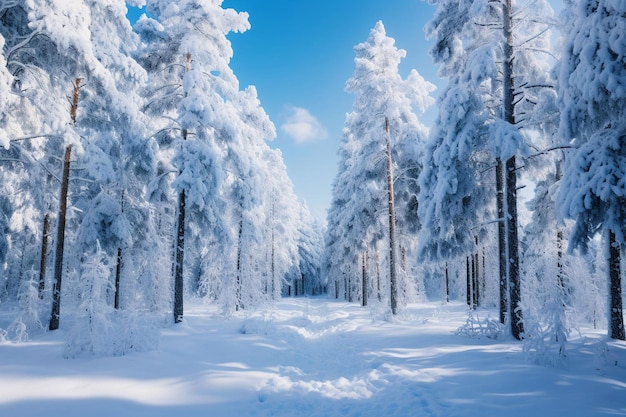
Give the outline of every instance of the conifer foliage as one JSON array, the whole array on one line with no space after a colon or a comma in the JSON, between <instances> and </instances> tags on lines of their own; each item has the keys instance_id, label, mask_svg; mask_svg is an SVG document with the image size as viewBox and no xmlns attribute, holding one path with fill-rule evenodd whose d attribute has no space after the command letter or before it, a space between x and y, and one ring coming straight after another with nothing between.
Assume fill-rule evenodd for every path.
<instances>
[{"instance_id":1,"label":"conifer foliage","mask_svg":"<svg viewBox=\"0 0 626 417\"><path fill-rule=\"evenodd\" d=\"M382 21L371 30L368 40L355 47L355 71L346 84L346 91L355 95L352 112L346 116L343 139L340 150L339 171L333 186L333 202L328 214L327 263L330 291L338 295L341 291L347 299L366 299L369 292L388 301L393 313L397 312L400 293L412 293L407 289L412 286L406 276L396 278L401 269L397 254L402 250L411 250L419 224L415 211L419 189L415 180L421 169L421 150L426 137L426 130L413 111L414 107L422 111L434 101L428 94L434 90L434 85L426 81L414 69L405 80L400 76L398 67L406 52L395 47L393 39L387 36ZM373 271L378 269L385 269L385 280ZM362 280L362 275L376 276L375 280ZM388 181L388 177L393 171L397 174ZM368 282L376 285L362 285ZM393 233L397 225L398 233Z\"/></svg>"},{"instance_id":2,"label":"conifer foliage","mask_svg":"<svg viewBox=\"0 0 626 417\"><path fill-rule=\"evenodd\" d=\"M266 144L277 135L252 86L242 89L229 64L233 52L226 34L248 30L248 14L222 8L222 0L140 1L131 3L147 10L133 28L127 18L127 2L121 0L61 2L17 0L0 4L0 95L1 101L0 214L0 302L14 302L32 293L35 271L40 271L39 296L29 297L19 316L20 329L36 329L23 323L50 323L50 330L65 326L69 331L65 357L112 355L153 348L159 342L152 330L156 317L166 313L177 322L184 318L183 298L198 296L223 305L225 312L257 307L278 298L292 282L307 280L301 287L308 293L322 289L319 272L321 238L307 207L298 202L280 155ZM65 182L61 175L66 154Z\"/></svg>"},{"instance_id":3,"label":"conifer foliage","mask_svg":"<svg viewBox=\"0 0 626 417\"><path fill-rule=\"evenodd\" d=\"M623 313L622 256L626 238L626 9L624 0L568 0L559 23L547 0L430 0L436 8L424 31L433 44L430 54L445 82L436 102L437 116L430 130L417 118L433 103L434 86L413 70L402 76L399 67L405 55L379 20L365 41L355 46L354 71L344 88L353 98L352 110L346 114L326 226L320 224L297 198L280 152L267 144L278 135L253 86L241 86L229 63L234 53L228 36L249 30L248 14L223 7L223 0L9 0L0 3L0 307L15 316L7 329L0 329L1 337L24 342L32 332L67 328L65 357L116 355L152 349L159 344L157 326L184 321L186 300L193 297L219 305L225 316L264 307L281 297L324 294L397 315L406 303L427 299L468 302L471 312L464 334L507 332L548 363L562 363L571 325L607 326L609 338L626 340ZM500 322L477 323L472 310L483 307L499 309ZM564 33L561 49L551 45L551 31L558 22ZM130 26L127 6L145 7L146 13ZM531 186L533 197L521 196L522 182Z\"/></svg>"},{"instance_id":4,"label":"conifer foliage","mask_svg":"<svg viewBox=\"0 0 626 417\"><path fill-rule=\"evenodd\" d=\"M586 251L591 240L597 232L604 233L606 252L609 295L609 334L611 338L626 340L622 304L622 287L621 246L625 243L626 229L626 185L625 181L626 147L626 25L625 18L626 6L623 2L611 0L585 0L573 4L571 14L573 18L568 30L565 50L559 72L559 102L561 110L560 134L564 143L574 145L575 151L567 153L566 162L562 184L557 202L560 216L571 218L575 221L571 239L572 246L581 248Z\"/></svg>"}]
</instances>

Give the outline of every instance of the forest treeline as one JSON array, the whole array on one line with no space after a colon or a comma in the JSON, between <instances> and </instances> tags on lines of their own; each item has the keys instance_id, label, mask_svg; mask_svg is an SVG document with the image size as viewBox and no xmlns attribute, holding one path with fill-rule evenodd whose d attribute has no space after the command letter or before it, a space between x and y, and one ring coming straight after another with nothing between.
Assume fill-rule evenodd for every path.
<instances>
[{"instance_id":1,"label":"forest treeline","mask_svg":"<svg viewBox=\"0 0 626 417\"><path fill-rule=\"evenodd\" d=\"M547 0L456 1L439 0L424 32L433 43L430 54L445 82L436 99L437 118L428 132L417 118L434 101L430 95L433 86L414 71L403 80L397 68L405 54L386 33L381 21L373 28L367 41L356 46L355 70L345 89L354 95L353 111L347 115L325 238L324 270L330 294L366 304L372 300L383 300L394 314L404 304L422 299L465 300L470 307L482 306L499 309L499 318L481 324L468 320L469 332L484 332L493 338L503 333L530 342L534 351L555 352L555 357L565 357L565 344L571 329L581 325L608 328L608 337L624 340L621 275L626 213L624 170L626 166L626 24L624 2L609 0L569 0L558 17ZM523 193L528 201L520 207Z\"/></svg>"},{"instance_id":2,"label":"forest treeline","mask_svg":"<svg viewBox=\"0 0 626 417\"><path fill-rule=\"evenodd\" d=\"M33 328L59 328L67 311L74 327L65 350L69 358L82 352L115 354L152 347L157 316L182 321L185 298L192 296L219 304L225 314L262 306L279 297L322 294L384 308L396 315L406 303L427 299L462 299L472 306L499 307L500 315L488 328L517 338L556 343L561 353L571 327L581 323L608 327L609 337L625 340L622 309L621 258L625 227L626 107L626 10L619 0L569 0L557 17L546 0L438 0L425 34L434 42L430 54L446 84L433 99L434 86L413 69L404 79L397 69L406 52L396 47L380 21L355 49L355 69L345 88L354 98L353 109L346 117L326 228L317 223L296 196L279 152L266 144L277 135L252 86L242 88L228 63L233 53L227 34L249 29L248 14L222 8L222 0L147 0L145 14L131 27L126 8L144 3L107 0L65 3L42 0L8 0L0 3L0 178L0 302L15 309L16 317L2 337L23 340ZM438 115L430 130L419 121L420 114L434 104ZM518 207L520 190L527 184L533 196L526 207Z\"/></svg>"}]
</instances>

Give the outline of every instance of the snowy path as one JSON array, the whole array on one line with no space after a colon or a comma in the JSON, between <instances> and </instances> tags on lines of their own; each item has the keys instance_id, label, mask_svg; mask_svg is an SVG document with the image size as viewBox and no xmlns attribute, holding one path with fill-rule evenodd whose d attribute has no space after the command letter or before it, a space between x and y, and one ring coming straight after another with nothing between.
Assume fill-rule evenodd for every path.
<instances>
[{"instance_id":1,"label":"snowy path","mask_svg":"<svg viewBox=\"0 0 626 417\"><path fill-rule=\"evenodd\" d=\"M465 322L465 306L430 303L411 306L391 322L375 318L373 312L358 306L322 299L285 299L271 310L225 319L216 316L213 306L196 305L187 309L185 323L162 330L161 346L157 351L114 358L67 360L62 358L62 331L38 335L29 344L0 344L0 417L48 416L79 417L118 416L138 417L183 416L441 416L626 416L626 343L609 343L609 354L600 361L594 352L598 334L586 335L595 338L572 341L568 365L559 369L537 366L527 360L519 342L466 338L452 333Z\"/></svg>"}]
</instances>

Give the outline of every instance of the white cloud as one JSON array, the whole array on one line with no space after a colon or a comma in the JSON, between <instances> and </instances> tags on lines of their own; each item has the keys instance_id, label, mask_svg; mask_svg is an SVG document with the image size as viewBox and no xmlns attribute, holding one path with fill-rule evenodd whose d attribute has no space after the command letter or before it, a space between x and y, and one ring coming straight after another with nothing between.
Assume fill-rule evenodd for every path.
<instances>
[{"instance_id":1,"label":"white cloud","mask_svg":"<svg viewBox=\"0 0 626 417\"><path fill-rule=\"evenodd\" d=\"M281 126L281 130L299 144L311 142L328 138L328 132L316 118L306 109L298 107L288 107L289 114L285 123Z\"/></svg>"}]
</instances>

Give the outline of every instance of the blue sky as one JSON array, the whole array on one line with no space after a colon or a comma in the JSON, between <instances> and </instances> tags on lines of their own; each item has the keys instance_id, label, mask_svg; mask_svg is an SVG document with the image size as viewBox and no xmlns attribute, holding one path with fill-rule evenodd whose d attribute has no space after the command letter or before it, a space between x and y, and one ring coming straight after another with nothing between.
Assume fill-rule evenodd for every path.
<instances>
[{"instance_id":1,"label":"blue sky","mask_svg":"<svg viewBox=\"0 0 626 417\"><path fill-rule=\"evenodd\" d=\"M420 0L394 0L387 2L376 0L318 0L313 2L289 0L224 0L223 7L248 12L252 29L241 34L231 34L229 38L233 44L234 54L231 65L243 88L248 85L256 85L262 105L276 126L278 137L269 145L281 150L290 177L299 198L306 201L313 215L324 222L331 197L331 185L337 170L337 152L346 113L351 111L353 97L344 92L345 83L354 70L354 46L366 40L377 21L382 19L388 35L394 38L398 47L408 51L400 71L404 77L413 67L430 82L440 84L428 53L430 45L424 38L423 28L434 12L434 7ZM428 126L434 118L433 109L422 120Z\"/></svg>"},{"instance_id":2,"label":"blue sky","mask_svg":"<svg viewBox=\"0 0 626 417\"><path fill-rule=\"evenodd\" d=\"M263 106L277 127L278 136L270 145L281 150L297 195L306 202L314 215L324 221L331 196L331 185L337 170L337 151L346 113L351 111L353 97L344 92L345 83L354 70L354 46L366 40L377 21L382 19L388 35L394 38L398 47L408 51L401 70L404 77L414 67L429 81L439 85L428 51L430 43L425 40L423 28L434 12L435 8L419 0L396 0L385 2L378 0L318 0L314 2L287 0L225 0L223 6L250 14L251 29L245 33L229 35L235 52L231 65L242 86L255 85ZM422 121L429 126L434 116L428 113Z\"/></svg>"}]
</instances>

